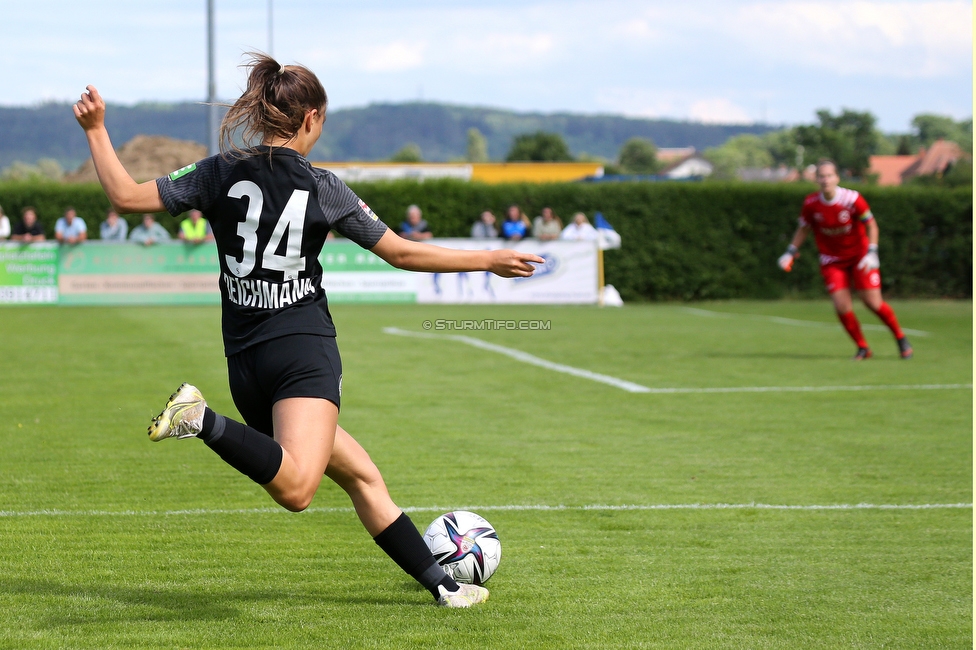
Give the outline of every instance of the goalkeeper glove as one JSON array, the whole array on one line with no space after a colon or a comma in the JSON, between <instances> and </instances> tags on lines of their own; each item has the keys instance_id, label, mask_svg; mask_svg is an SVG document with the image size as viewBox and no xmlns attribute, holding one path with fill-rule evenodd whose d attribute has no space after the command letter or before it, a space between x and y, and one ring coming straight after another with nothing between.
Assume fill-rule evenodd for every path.
<instances>
[{"instance_id":1,"label":"goalkeeper glove","mask_svg":"<svg viewBox=\"0 0 976 650\"><path fill-rule=\"evenodd\" d=\"M784 254L779 257L777 262L779 266L783 271L787 272L791 271L796 258L798 257L798 250L796 246L790 244Z\"/></svg>"},{"instance_id":2,"label":"goalkeeper glove","mask_svg":"<svg viewBox=\"0 0 976 650\"><path fill-rule=\"evenodd\" d=\"M880 261L877 252L878 246L873 244L869 246L868 253L861 259L856 267L860 270L868 271L878 269L880 266Z\"/></svg>"}]
</instances>

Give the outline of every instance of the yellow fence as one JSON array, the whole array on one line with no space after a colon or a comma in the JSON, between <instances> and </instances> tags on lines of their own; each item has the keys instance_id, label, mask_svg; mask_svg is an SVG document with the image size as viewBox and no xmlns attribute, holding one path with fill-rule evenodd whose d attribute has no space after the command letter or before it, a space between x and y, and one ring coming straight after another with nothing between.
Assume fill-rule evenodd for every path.
<instances>
[{"instance_id":1,"label":"yellow fence","mask_svg":"<svg viewBox=\"0 0 976 650\"><path fill-rule=\"evenodd\" d=\"M314 162L314 166L328 169L346 182L407 179L422 180L438 178L454 178L491 184L515 182L545 183L552 182L571 182L594 176L602 176L604 171L601 163L559 162L464 163L402 163L380 162Z\"/></svg>"}]
</instances>

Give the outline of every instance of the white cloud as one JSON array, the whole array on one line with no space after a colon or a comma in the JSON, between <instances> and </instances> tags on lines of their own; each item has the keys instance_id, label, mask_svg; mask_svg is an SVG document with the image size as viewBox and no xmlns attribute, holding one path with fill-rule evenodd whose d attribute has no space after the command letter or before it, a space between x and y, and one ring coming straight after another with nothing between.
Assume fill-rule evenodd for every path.
<instances>
[{"instance_id":1,"label":"white cloud","mask_svg":"<svg viewBox=\"0 0 976 650\"><path fill-rule=\"evenodd\" d=\"M496 31L475 32L467 35L441 40L437 59L440 66L463 69L469 71L474 69L495 74L504 71L516 71L551 63L556 53L558 39L554 34L543 32L520 33L500 30Z\"/></svg>"},{"instance_id":2,"label":"white cloud","mask_svg":"<svg viewBox=\"0 0 976 650\"><path fill-rule=\"evenodd\" d=\"M667 33L662 27L667 23L658 11L645 11L639 17L627 16L610 30L627 39L631 39L644 42L663 39Z\"/></svg>"},{"instance_id":3,"label":"white cloud","mask_svg":"<svg viewBox=\"0 0 976 650\"><path fill-rule=\"evenodd\" d=\"M542 111L612 112L643 116L742 121L765 118L789 122L810 120L815 108L848 106L875 112L885 128L906 128L912 114L935 109L968 116L972 100L972 6L968 0L691 0L668 3L658 0L482 0L477 3L433 1L410 3L376 0L360 3L324 3L320 0L274 2L274 55L283 61L305 63L320 75L337 107L416 98L420 87L434 100ZM13 3L4 16L6 31L0 61L7 75L0 91L0 104L29 104L43 97L74 98L85 83L94 82L114 101L201 99L205 92L205 13L200 0L94 0L83 6L63 0L32 0L30 6ZM269 46L266 1L218 2L217 49L218 95L232 98L243 84L242 52Z\"/></svg>"},{"instance_id":4,"label":"white cloud","mask_svg":"<svg viewBox=\"0 0 976 650\"><path fill-rule=\"evenodd\" d=\"M605 87L597 90L595 94L595 102L600 109L610 113L618 113L634 117L658 118L664 116L678 116L679 104L673 93L664 90L656 91L650 89L629 87Z\"/></svg>"},{"instance_id":5,"label":"white cloud","mask_svg":"<svg viewBox=\"0 0 976 650\"><path fill-rule=\"evenodd\" d=\"M703 99L692 102L689 108L689 116L691 120L709 123L732 124L745 124L754 122L745 110L727 98L716 97Z\"/></svg>"},{"instance_id":6,"label":"white cloud","mask_svg":"<svg viewBox=\"0 0 976 650\"><path fill-rule=\"evenodd\" d=\"M738 124L752 123L756 120L749 115L748 111L727 97L717 96L703 96L695 93L664 90L656 91L639 88L614 87L601 89L596 97L597 103L609 112L620 113L634 117L657 118L674 118L711 123Z\"/></svg>"},{"instance_id":7,"label":"white cloud","mask_svg":"<svg viewBox=\"0 0 976 650\"><path fill-rule=\"evenodd\" d=\"M733 11L724 31L753 53L779 64L798 64L806 68L832 70L841 75L880 75L897 78L938 77L959 72L972 67L972 5L967 2L855 2L851 3L789 1L752 3Z\"/></svg>"},{"instance_id":8,"label":"white cloud","mask_svg":"<svg viewBox=\"0 0 976 650\"><path fill-rule=\"evenodd\" d=\"M362 58L361 69L368 72L380 73L397 72L419 68L425 63L424 53L428 45L422 41L394 41L387 44L378 46L370 46L361 54Z\"/></svg>"}]
</instances>

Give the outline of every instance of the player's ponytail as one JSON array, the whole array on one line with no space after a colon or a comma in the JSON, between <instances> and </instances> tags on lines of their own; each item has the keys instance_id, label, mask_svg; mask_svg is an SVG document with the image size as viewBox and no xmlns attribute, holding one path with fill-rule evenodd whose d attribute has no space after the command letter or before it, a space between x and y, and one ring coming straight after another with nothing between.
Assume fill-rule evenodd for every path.
<instances>
[{"instance_id":1,"label":"player's ponytail","mask_svg":"<svg viewBox=\"0 0 976 650\"><path fill-rule=\"evenodd\" d=\"M314 73L300 65L282 65L268 55L253 52L248 54L250 60L244 65L248 70L247 89L230 108L220 124L220 149L225 153L229 151L236 155L245 155L237 143L238 137L246 147L251 147L274 138L290 139L298 133L308 110L317 109L324 114L328 100L324 88Z\"/></svg>"}]
</instances>

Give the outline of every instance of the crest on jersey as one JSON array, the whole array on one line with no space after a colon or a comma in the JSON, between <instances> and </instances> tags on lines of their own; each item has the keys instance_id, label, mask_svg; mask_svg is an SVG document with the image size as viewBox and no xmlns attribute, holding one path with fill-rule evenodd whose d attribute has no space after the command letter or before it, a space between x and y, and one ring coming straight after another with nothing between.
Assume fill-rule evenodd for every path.
<instances>
[{"instance_id":1,"label":"crest on jersey","mask_svg":"<svg viewBox=\"0 0 976 650\"><path fill-rule=\"evenodd\" d=\"M358 202L361 208L370 218L374 220L375 222L378 218L368 205L360 198Z\"/></svg>"},{"instance_id":2,"label":"crest on jersey","mask_svg":"<svg viewBox=\"0 0 976 650\"><path fill-rule=\"evenodd\" d=\"M849 222L851 217L849 211L845 210L841 210L838 215L838 219L840 223L845 224Z\"/></svg>"}]
</instances>

